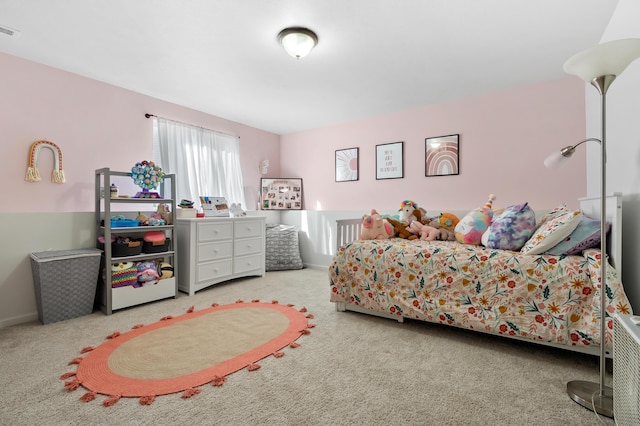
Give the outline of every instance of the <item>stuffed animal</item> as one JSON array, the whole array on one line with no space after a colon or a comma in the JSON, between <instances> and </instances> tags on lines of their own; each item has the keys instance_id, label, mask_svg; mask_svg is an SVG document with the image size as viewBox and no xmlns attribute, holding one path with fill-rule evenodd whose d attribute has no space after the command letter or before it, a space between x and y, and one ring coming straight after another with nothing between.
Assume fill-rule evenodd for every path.
<instances>
[{"instance_id":1,"label":"stuffed animal","mask_svg":"<svg viewBox=\"0 0 640 426\"><path fill-rule=\"evenodd\" d=\"M160 276L159 279L167 279L173 277L174 271L173 266L170 264L166 262L161 262L157 270L158 271Z\"/></svg>"},{"instance_id":2,"label":"stuffed animal","mask_svg":"<svg viewBox=\"0 0 640 426\"><path fill-rule=\"evenodd\" d=\"M457 241L465 244L480 245L483 233L489 228L493 217L492 204L495 197L492 193L484 206L475 209L468 213L455 227L455 236Z\"/></svg>"},{"instance_id":3,"label":"stuffed animal","mask_svg":"<svg viewBox=\"0 0 640 426\"><path fill-rule=\"evenodd\" d=\"M438 221L443 229L450 231L454 231L455 227L460 221L458 217L452 213L444 212L438 216Z\"/></svg>"},{"instance_id":4,"label":"stuffed animal","mask_svg":"<svg viewBox=\"0 0 640 426\"><path fill-rule=\"evenodd\" d=\"M388 217L386 220L393 226L394 233L397 237L411 240L419 238L418 236L412 233L408 228L409 225L407 223L396 220L392 218Z\"/></svg>"},{"instance_id":5,"label":"stuffed animal","mask_svg":"<svg viewBox=\"0 0 640 426\"><path fill-rule=\"evenodd\" d=\"M426 215L426 211L422 208L418 207L417 203L411 200L405 200L401 202L399 212L399 220L406 223L407 225L416 220L422 221L423 216Z\"/></svg>"},{"instance_id":6,"label":"stuffed animal","mask_svg":"<svg viewBox=\"0 0 640 426\"><path fill-rule=\"evenodd\" d=\"M163 219L166 224L168 225L172 225L172 216L169 204L163 203L164 204L159 204L157 209L156 214L159 215L159 219ZM152 217L154 216L153 214Z\"/></svg>"},{"instance_id":7,"label":"stuffed animal","mask_svg":"<svg viewBox=\"0 0 640 426\"><path fill-rule=\"evenodd\" d=\"M156 269L154 262L148 261L144 261L137 264L137 280L139 285L144 285L148 283L154 283L158 281L160 277Z\"/></svg>"},{"instance_id":8,"label":"stuffed animal","mask_svg":"<svg viewBox=\"0 0 640 426\"><path fill-rule=\"evenodd\" d=\"M242 209L241 203L232 203L230 206L230 210L229 210L232 217L239 217L246 216L246 212Z\"/></svg>"},{"instance_id":9,"label":"stuffed animal","mask_svg":"<svg viewBox=\"0 0 640 426\"><path fill-rule=\"evenodd\" d=\"M137 269L133 262L124 262L112 265L111 267L112 287L115 288L126 286L133 285L137 283Z\"/></svg>"},{"instance_id":10,"label":"stuffed animal","mask_svg":"<svg viewBox=\"0 0 640 426\"><path fill-rule=\"evenodd\" d=\"M385 239L390 238L393 234L393 229L389 223L373 208L370 215L364 214L361 228L360 237L362 239Z\"/></svg>"},{"instance_id":11,"label":"stuffed animal","mask_svg":"<svg viewBox=\"0 0 640 426\"><path fill-rule=\"evenodd\" d=\"M414 219L410 224L408 228L413 234L418 235L420 240L432 241L441 239L441 231L438 229L422 223Z\"/></svg>"}]
</instances>

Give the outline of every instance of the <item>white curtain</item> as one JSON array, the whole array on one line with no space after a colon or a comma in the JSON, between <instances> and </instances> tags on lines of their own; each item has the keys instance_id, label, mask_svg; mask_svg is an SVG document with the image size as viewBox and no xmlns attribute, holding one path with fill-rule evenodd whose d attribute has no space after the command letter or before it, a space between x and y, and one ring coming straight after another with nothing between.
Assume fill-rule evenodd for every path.
<instances>
[{"instance_id":1,"label":"white curtain","mask_svg":"<svg viewBox=\"0 0 640 426\"><path fill-rule=\"evenodd\" d=\"M194 207L200 207L199 196L205 196L215 197L220 196L225 197L228 203L241 203L244 210L246 207L239 151L239 142L237 137L219 132L162 118L154 117L153 154L154 161L162 168L165 173L174 173L176 177L177 202L183 199L194 200Z\"/></svg>"}]
</instances>

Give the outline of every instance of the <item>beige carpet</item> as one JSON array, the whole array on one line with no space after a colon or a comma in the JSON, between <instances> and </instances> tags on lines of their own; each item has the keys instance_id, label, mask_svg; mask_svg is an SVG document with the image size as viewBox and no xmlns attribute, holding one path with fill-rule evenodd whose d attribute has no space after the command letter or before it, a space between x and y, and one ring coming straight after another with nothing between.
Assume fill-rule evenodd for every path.
<instances>
[{"instance_id":1,"label":"beige carpet","mask_svg":"<svg viewBox=\"0 0 640 426\"><path fill-rule=\"evenodd\" d=\"M336 312L329 300L329 289L326 270L305 270L270 272L263 278L243 279L204 290L191 297L181 293L180 297L117 312L108 317L98 312L91 315L44 326L37 322L0 329L0 425L310 425L602 425L594 414L570 400L565 391L567 380L599 381L597 358L432 324L413 322L400 323L359 314ZM80 393L66 391L59 376L68 370L67 362L85 345L99 345L110 332L128 330L132 325L157 321L165 315L180 315L192 305L201 310L213 303L232 303L238 299L277 300L281 303L307 307L316 325L309 339L301 338L294 357L288 354L281 358L269 357L260 362L263 368L251 372L242 370L230 375L223 387L203 387L202 392L189 399L181 399L178 394L159 396L151 406L141 406L136 398L123 399L111 407L78 401ZM613 425L613 420L603 418L604 424Z\"/></svg>"}]
</instances>

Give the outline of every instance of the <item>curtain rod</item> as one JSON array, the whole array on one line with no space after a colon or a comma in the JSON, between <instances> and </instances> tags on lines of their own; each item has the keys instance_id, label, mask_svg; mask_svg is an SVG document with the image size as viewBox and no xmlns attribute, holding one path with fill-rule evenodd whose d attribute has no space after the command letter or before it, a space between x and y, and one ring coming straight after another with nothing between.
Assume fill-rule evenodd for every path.
<instances>
[{"instance_id":1,"label":"curtain rod","mask_svg":"<svg viewBox=\"0 0 640 426\"><path fill-rule=\"evenodd\" d=\"M183 122L162 117L160 117L156 115L148 113L143 114L147 119L153 117L158 118L162 118L166 120L171 121L178 123L200 128L206 130L224 134L230 136L236 137L236 138L240 139L240 136L234 135L216 130L211 129L204 127L195 125L188 123Z\"/></svg>"}]
</instances>

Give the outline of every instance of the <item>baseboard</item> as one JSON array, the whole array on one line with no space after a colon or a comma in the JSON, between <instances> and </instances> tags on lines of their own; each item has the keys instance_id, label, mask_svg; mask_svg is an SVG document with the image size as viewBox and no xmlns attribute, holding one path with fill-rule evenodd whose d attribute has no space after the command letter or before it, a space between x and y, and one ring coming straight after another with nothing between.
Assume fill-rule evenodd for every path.
<instances>
[{"instance_id":1,"label":"baseboard","mask_svg":"<svg viewBox=\"0 0 640 426\"><path fill-rule=\"evenodd\" d=\"M304 263L305 264L303 264L305 268L320 270L325 270L329 267L325 265L321 265Z\"/></svg>"},{"instance_id":2,"label":"baseboard","mask_svg":"<svg viewBox=\"0 0 640 426\"><path fill-rule=\"evenodd\" d=\"M36 313L27 314L11 318L7 318L0 320L0 328L10 327L11 326L39 320L38 317L37 311Z\"/></svg>"}]
</instances>

